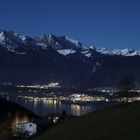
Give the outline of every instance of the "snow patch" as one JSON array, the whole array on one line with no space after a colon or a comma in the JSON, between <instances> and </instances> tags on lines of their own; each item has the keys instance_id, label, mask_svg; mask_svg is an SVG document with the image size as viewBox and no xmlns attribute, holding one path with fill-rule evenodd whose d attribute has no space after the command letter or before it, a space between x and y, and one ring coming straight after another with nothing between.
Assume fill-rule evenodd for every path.
<instances>
[{"instance_id":1,"label":"snow patch","mask_svg":"<svg viewBox=\"0 0 140 140\"><path fill-rule=\"evenodd\" d=\"M89 53L89 48L88 50L82 51L82 54L87 57L89 57L93 54L90 52Z\"/></svg>"},{"instance_id":2,"label":"snow patch","mask_svg":"<svg viewBox=\"0 0 140 140\"><path fill-rule=\"evenodd\" d=\"M6 38L4 34L5 33L1 31L0 34L0 42L3 43L4 42Z\"/></svg>"},{"instance_id":3,"label":"snow patch","mask_svg":"<svg viewBox=\"0 0 140 140\"><path fill-rule=\"evenodd\" d=\"M112 52L105 48L96 48L96 51L102 54L111 55L112 53Z\"/></svg>"},{"instance_id":4,"label":"snow patch","mask_svg":"<svg viewBox=\"0 0 140 140\"><path fill-rule=\"evenodd\" d=\"M46 49L48 45L44 43L37 43L37 45L42 47L42 48Z\"/></svg>"},{"instance_id":5,"label":"snow patch","mask_svg":"<svg viewBox=\"0 0 140 140\"><path fill-rule=\"evenodd\" d=\"M89 57L93 54L90 53L85 54L86 57Z\"/></svg>"},{"instance_id":6,"label":"snow patch","mask_svg":"<svg viewBox=\"0 0 140 140\"><path fill-rule=\"evenodd\" d=\"M27 53L25 52L17 52L14 50L9 50L9 51L18 55L23 55Z\"/></svg>"},{"instance_id":7,"label":"snow patch","mask_svg":"<svg viewBox=\"0 0 140 140\"><path fill-rule=\"evenodd\" d=\"M70 54L72 54L76 52L75 50L69 49L60 49L62 50L57 50L58 53L63 55L66 56Z\"/></svg>"},{"instance_id":8,"label":"snow patch","mask_svg":"<svg viewBox=\"0 0 140 140\"><path fill-rule=\"evenodd\" d=\"M22 35L20 35L19 38L23 41L27 40L26 39L26 37Z\"/></svg>"}]
</instances>

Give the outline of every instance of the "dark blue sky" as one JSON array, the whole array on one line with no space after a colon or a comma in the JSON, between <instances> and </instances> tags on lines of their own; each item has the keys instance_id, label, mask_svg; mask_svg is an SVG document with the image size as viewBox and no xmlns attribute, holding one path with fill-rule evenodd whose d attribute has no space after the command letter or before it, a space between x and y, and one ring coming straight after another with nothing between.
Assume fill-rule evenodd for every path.
<instances>
[{"instance_id":1,"label":"dark blue sky","mask_svg":"<svg viewBox=\"0 0 140 140\"><path fill-rule=\"evenodd\" d=\"M78 40L88 45L94 45L97 47L104 47L109 49L120 48L133 48L140 49L140 0L0 0L0 27L8 30L12 30L27 35L37 36L45 33L50 34L50 33L58 35L66 35Z\"/></svg>"}]
</instances>

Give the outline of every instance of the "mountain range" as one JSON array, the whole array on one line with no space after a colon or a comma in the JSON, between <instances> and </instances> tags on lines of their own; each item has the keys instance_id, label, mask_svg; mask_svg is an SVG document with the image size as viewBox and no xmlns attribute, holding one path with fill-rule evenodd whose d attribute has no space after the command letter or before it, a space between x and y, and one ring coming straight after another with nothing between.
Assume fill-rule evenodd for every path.
<instances>
[{"instance_id":1,"label":"mountain range","mask_svg":"<svg viewBox=\"0 0 140 140\"><path fill-rule=\"evenodd\" d=\"M82 87L91 88L99 86L116 86L121 79L125 77L133 77L139 86L140 78L139 74L140 68L140 51L133 49L116 49L112 51L105 48L97 48L93 46L87 46L80 42L76 40L70 38L66 36L44 35L36 37L32 37L23 35L12 31L0 30L0 82L25 83L23 84L40 83L59 82L63 86L78 87Z\"/></svg>"}]
</instances>

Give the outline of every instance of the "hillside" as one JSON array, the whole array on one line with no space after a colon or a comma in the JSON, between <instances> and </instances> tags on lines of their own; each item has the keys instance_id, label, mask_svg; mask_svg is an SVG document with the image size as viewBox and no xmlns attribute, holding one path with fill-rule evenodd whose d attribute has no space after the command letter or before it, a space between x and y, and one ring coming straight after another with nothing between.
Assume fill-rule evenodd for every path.
<instances>
[{"instance_id":1,"label":"hillside","mask_svg":"<svg viewBox=\"0 0 140 140\"><path fill-rule=\"evenodd\" d=\"M134 103L130 104L122 105L111 107L109 108L104 110L95 112L66 122L62 124L60 124L49 130L48 130L42 135L34 139L35 140L85 140L139 140L140 136L140 103Z\"/></svg>"},{"instance_id":2,"label":"hillside","mask_svg":"<svg viewBox=\"0 0 140 140\"><path fill-rule=\"evenodd\" d=\"M22 116L23 115L24 117L25 114L29 116L30 117L37 117L37 115L36 115L32 112L25 108L13 102L5 100L5 99L0 98L0 119L4 119L2 118L9 113L13 116L17 114L17 113Z\"/></svg>"},{"instance_id":3,"label":"hillside","mask_svg":"<svg viewBox=\"0 0 140 140\"><path fill-rule=\"evenodd\" d=\"M29 117L29 119L34 119L39 117L32 112L27 109L26 109L23 107L22 107L19 105L13 102L5 100L6 99L1 99L0 97L0 140L11 140L13 135L13 131L12 127L13 129L12 125L15 119L15 118L17 115L18 113L19 118L24 118L26 114L27 117Z\"/></svg>"}]
</instances>

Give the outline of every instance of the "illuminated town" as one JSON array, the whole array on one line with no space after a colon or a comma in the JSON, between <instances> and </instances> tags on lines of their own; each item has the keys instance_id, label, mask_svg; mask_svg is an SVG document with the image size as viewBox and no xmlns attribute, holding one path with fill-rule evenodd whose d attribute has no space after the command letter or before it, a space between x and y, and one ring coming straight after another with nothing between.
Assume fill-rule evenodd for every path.
<instances>
[{"instance_id":1,"label":"illuminated town","mask_svg":"<svg viewBox=\"0 0 140 140\"><path fill-rule=\"evenodd\" d=\"M50 82L52 83L45 84L41 84L27 85L19 85L16 87L21 88L30 88L39 89L43 89L56 88L60 88L60 84L57 82Z\"/></svg>"},{"instance_id":2,"label":"illuminated town","mask_svg":"<svg viewBox=\"0 0 140 140\"><path fill-rule=\"evenodd\" d=\"M48 97L42 97L26 96L18 96L18 98L28 99L30 101L42 101L44 102L50 100L59 101L63 101L61 102L65 101L65 103L68 102L75 103L79 103L82 102L80 103L88 102L86 103L90 102L93 102L98 101L96 102L104 101L109 102L109 101L108 99L104 97L97 96L93 97L95 96L91 96L84 94L73 94L69 96L59 96L53 95L53 97L52 97L48 95Z\"/></svg>"},{"instance_id":3,"label":"illuminated town","mask_svg":"<svg viewBox=\"0 0 140 140\"><path fill-rule=\"evenodd\" d=\"M115 91L113 92L108 90L105 92L106 90L100 91L104 93L109 93L106 95L107 94L97 95L91 94L89 95L85 93L71 93L63 95L56 93L53 92L47 93L44 91L36 90L37 88L41 89L48 88L59 88L59 84L53 83L50 84L46 86L41 86L37 85L33 86L20 86L21 89L21 87L23 88L27 87L29 88L27 93L26 91L26 95L22 90L19 90L16 96L17 99L24 99L29 101L42 102L40 101L47 102L49 100L56 101L54 102L60 101L62 103L67 103L76 104L83 103L106 102L131 102L140 101L140 96L138 94L140 93L140 89L134 90L129 91L136 96L128 97L120 97L116 96ZM1 90L0 95L2 98L6 98L7 100L11 97L10 96L7 92ZM134 94L137 93L137 95Z\"/></svg>"}]
</instances>

